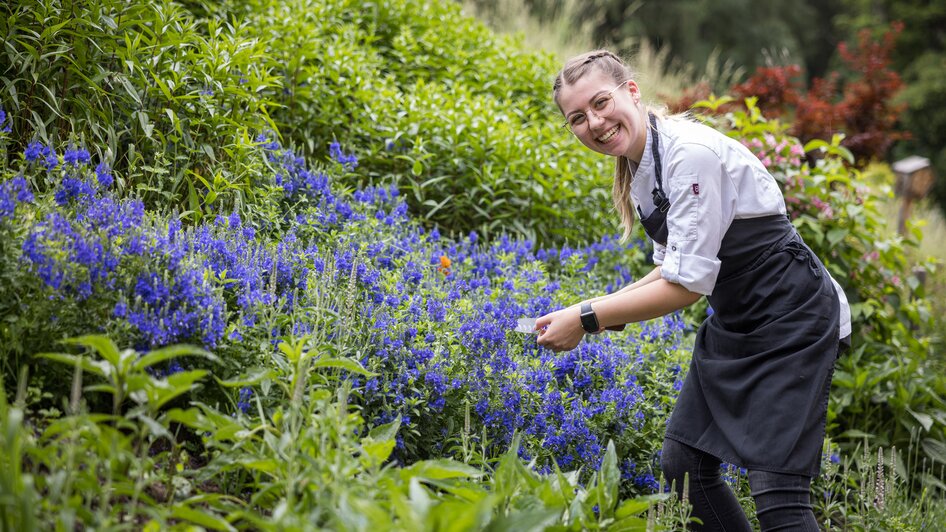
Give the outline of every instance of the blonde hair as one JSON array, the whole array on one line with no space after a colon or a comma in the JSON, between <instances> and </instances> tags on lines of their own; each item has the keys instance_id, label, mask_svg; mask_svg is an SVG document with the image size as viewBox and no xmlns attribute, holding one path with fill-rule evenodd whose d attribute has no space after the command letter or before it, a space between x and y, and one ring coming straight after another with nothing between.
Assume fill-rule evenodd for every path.
<instances>
[{"instance_id":1,"label":"blonde hair","mask_svg":"<svg viewBox=\"0 0 946 532\"><path fill-rule=\"evenodd\" d=\"M584 53L568 60L556 77L553 86L553 99L561 110L559 99L561 89L565 86L574 84L594 69L604 73L618 83L634 78L634 73L621 58L609 51L601 49ZM618 212L623 230L621 241L626 242L631 236L635 218L635 213L630 201L630 193L633 174L631 164L625 156L616 156L614 178L612 189L612 198L615 210ZM662 109L644 105L645 112L652 112L662 118L666 112Z\"/></svg>"}]
</instances>

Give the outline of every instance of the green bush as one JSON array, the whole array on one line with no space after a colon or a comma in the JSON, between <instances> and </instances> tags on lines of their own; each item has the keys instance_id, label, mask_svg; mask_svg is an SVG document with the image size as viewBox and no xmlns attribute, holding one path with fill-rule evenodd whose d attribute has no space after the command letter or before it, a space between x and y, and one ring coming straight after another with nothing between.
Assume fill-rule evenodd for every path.
<instances>
[{"instance_id":1,"label":"green bush","mask_svg":"<svg viewBox=\"0 0 946 532\"><path fill-rule=\"evenodd\" d=\"M415 213L452 234L513 232L550 244L600 237L610 232L606 189L610 173L605 160L577 147L577 142L558 125L558 112L549 96L556 66L547 55L522 52L515 41L494 36L481 24L461 15L456 3L415 0L390 0L366 5L351 1L270 1L181 4L100 0L86 3L7 4L0 9L0 34L5 35L2 105L13 121L8 161L34 139L51 145L70 140L97 149L125 178L124 186L154 206L182 211L195 218L240 206L247 215L253 211L252 171L241 157L249 140L269 130L304 155L325 158L333 140L357 147L363 170L354 183L398 184Z\"/></svg>"}]
</instances>

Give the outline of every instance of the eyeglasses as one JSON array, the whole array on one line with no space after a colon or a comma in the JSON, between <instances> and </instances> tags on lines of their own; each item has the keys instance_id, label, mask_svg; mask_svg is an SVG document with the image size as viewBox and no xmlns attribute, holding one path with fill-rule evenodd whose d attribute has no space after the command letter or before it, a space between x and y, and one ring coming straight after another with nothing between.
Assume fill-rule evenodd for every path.
<instances>
[{"instance_id":1,"label":"eyeglasses","mask_svg":"<svg viewBox=\"0 0 946 532\"><path fill-rule=\"evenodd\" d=\"M625 85L629 80L625 80L606 93L596 97L587 112L593 114L599 118L606 118L614 111L614 105L613 92ZM571 115L567 118L563 126L566 130L570 130L574 134L582 133L588 128L588 118L587 113L579 112Z\"/></svg>"}]
</instances>

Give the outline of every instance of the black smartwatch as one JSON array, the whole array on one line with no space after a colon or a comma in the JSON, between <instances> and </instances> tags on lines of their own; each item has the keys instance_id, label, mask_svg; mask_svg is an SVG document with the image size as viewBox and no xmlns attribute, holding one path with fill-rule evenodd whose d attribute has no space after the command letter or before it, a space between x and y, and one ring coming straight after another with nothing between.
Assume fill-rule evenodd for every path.
<instances>
[{"instance_id":1,"label":"black smartwatch","mask_svg":"<svg viewBox=\"0 0 946 532\"><path fill-rule=\"evenodd\" d=\"M582 328L589 333L596 333L600 328L597 317L590 303L583 303L581 307L581 312L580 316Z\"/></svg>"}]
</instances>

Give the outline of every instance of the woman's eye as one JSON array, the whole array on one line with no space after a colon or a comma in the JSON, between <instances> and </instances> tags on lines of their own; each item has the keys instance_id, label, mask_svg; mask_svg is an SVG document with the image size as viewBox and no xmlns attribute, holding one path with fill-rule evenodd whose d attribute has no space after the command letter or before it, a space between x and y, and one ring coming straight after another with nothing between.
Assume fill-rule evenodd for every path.
<instances>
[{"instance_id":1,"label":"woman's eye","mask_svg":"<svg viewBox=\"0 0 946 532\"><path fill-rule=\"evenodd\" d=\"M603 98L596 100L594 103L595 110L603 110L607 105L610 99L611 98Z\"/></svg>"},{"instance_id":2,"label":"woman's eye","mask_svg":"<svg viewBox=\"0 0 946 532\"><path fill-rule=\"evenodd\" d=\"M574 126L582 124L585 120L585 118L586 118L584 114L576 114L578 115L573 115L570 121L570 125Z\"/></svg>"}]
</instances>

